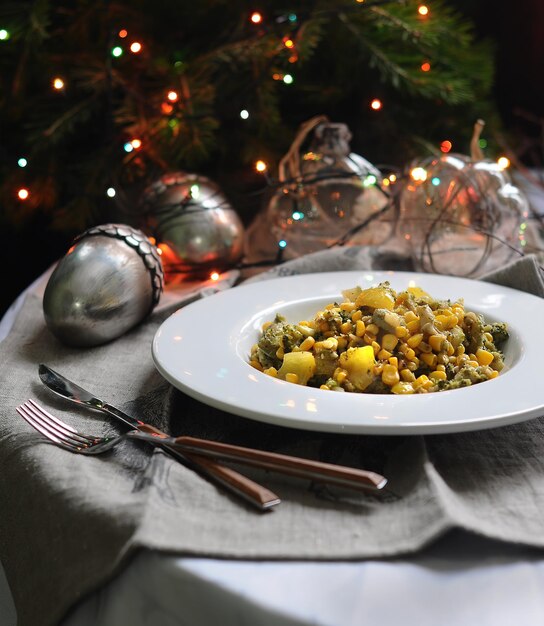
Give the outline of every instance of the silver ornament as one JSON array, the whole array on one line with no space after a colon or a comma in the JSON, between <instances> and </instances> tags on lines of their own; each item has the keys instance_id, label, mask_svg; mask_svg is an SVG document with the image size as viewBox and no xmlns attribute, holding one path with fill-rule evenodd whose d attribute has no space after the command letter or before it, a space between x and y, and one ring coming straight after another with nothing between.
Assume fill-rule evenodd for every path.
<instances>
[{"instance_id":1,"label":"silver ornament","mask_svg":"<svg viewBox=\"0 0 544 626\"><path fill-rule=\"evenodd\" d=\"M177 255L180 269L211 268L217 269L230 267L238 261L242 254L244 230L240 219L218 186L208 178L199 175L178 172L164 175L144 192L143 206L159 241L168 245Z\"/></svg>"},{"instance_id":2,"label":"silver ornament","mask_svg":"<svg viewBox=\"0 0 544 626\"><path fill-rule=\"evenodd\" d=\"M59 261L48 282L44 293L43 308L46 324L53 334L65 344L78 347L88 347L103 344L123 334L140 322L150 313L159 300L164 284L162 263L155 247L143 232L122 224L106 224L89 229L77 237L67 254Z\"/></svg>"}]
</instances>

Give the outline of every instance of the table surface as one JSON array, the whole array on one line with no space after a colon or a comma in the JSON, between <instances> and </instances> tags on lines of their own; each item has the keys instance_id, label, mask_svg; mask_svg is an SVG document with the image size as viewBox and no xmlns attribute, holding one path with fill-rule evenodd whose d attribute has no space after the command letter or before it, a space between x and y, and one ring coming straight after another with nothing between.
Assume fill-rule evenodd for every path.
<instances>
[{"instance_id":1,"label":"table surface","mask_svg":"<svg viewBox=\"0 0 544 626\"><path fill-rule=\"evenodd\" d=\"M82 602L64 622L64 626L107 626L129 623L133 626L188 624L196 626L220 623L224 626L247 624L278 626L300 625L347 626L364 623L391 626L402 623L406 626L466 626L470 624L504 626L519 623L529 626L541 626L544 621L544 554L538 550L488 540L455 530L413 557L355 562L262 562L187 558L147 551L139 553L116 578ZM0 566L0 623L4 626L16 626L16 616L7 581ZM23 299L23 293L0 322L0 341L8 333ZM39 292L47 278L47 273L28 288Z\"/></svg>"}]
</instances>

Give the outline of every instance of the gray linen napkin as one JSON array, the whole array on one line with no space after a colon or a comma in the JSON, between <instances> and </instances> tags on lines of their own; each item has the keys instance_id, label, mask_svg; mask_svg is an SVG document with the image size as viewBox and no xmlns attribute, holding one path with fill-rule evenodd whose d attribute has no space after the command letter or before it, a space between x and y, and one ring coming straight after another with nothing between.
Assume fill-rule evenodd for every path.
<instances>
[{"instance_id":1,"label":"gray linen napkin","mask_svg":"<svg viewBox=\"0 0 544 626\"><path fill-rule=\"evenodd\" d=\"M110 344L83 351L59 345L44 326L40 299L29 295L8 338L0 345L0 502L0 556L12 590L21 625L55 624L77 601L116 573L137 548L149 548L188 555L254 559L356 559L391 556L418 550L449 529L458 526L496 539L544 547L544 419L479 433L426 437L378 437L312 433L252 422L206 406L174 390L155 371L149 349L156 330L171 310L154 314L144 324ZM42 387L37 376L37 364L43 361L88 389L137 416L177 434L192 434L376 470L390 478L390 491L383 498L340 492L255 471L253 476L281 494L284 503L271 513L258 514L162 453L128 441L107 456L81 458L47 443L15 414L15 406L31 396L80 429L100 433L111 432L113 425L52 395ZM384 269L409 269L403 257L369 248L352 247L320 252L285 264L252 280L317 271ZM490 278L544 296L544 289L535 260L529 256Z\"/></svg>"}]
</instances>

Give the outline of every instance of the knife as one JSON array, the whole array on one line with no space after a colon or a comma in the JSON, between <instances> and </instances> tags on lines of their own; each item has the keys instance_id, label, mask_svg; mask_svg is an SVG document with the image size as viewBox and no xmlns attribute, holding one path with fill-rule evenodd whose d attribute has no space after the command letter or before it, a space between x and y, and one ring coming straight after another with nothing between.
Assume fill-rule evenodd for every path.
<instances>
[{"instance_id":1,"label":"knife","mask_svg":"<svg viewBox=\"0 0 544 626\"><path fill-rule=\"evenodd\" d=\"M168 444L164 444L164 449L171 455L187 467L209 479L221 485L230 492L243 499L262 511L268 510L282 501L276 494L234 470L208 458L196 457L191 453L184 453ZM70 381L44 364L39 364L39 377L46 387L51 391L64 398L79 404L87 406L107 414L126 425L132 430L141 430L148 433L152 429L157 437L170 438L169 435L130 416L116 407L100 399L76 384Z\"/></svg>"},{"instance_id":2,"label":"knife","mask_svg":"<svg viewBox=\"0 0 544 626\"><path fill-rule=\"evenodd\" d=\"M375 472L293 456L206 439L201 439L189 436L167 437L153 426L143 424L139 430L128 431L124 437L146 441L155 445L168 445L185 453L192 453L201 456L208 456L221 460L225 460L302 478L352 489L378 491L384 488L388 481L385 477Z\"/></svg>"}]
</instances>

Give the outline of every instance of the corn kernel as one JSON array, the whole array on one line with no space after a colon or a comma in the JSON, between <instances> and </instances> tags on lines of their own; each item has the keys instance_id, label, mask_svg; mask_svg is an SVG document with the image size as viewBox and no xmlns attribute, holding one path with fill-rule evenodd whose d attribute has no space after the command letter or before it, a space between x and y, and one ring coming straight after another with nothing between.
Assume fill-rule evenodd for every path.
<instances>
[{"instance_id":1,"label":"corn kernel","mask_svg":"<svg viewBox=\"0 0 544 626\"><path fill-rule=\"evenodd\" d=\"M414 394L414 390L413 386L408 382L399 382L391 387L391 393L399 395Z\"/></svg>"},{"instance_id":2,"label":"corn kernel","mask_svg":"<svg viewBox=\"0 0 544 626\"><path fill-rule=\"evenodd\" d=\"M311 336L309 336L299 345L299 350L304 351L308 351L313 347L315 343L315 339Z\"/></svg>"},{"instance_id":3,"label":"corn kernel","mask_svg":"<svg viewBox=\"0 0 544 626\"><path fill-rule=\"evenodd\" d=\"M432 352L432 348L431 347L427 342L423 341L422 340L418 347L419 351L425 353L430 353Z\"/></svg>"},{"instance_id":4,"label":"corn kernel","mask_svg":"<svg viewBox=\"0 0 544 626\"><path fill-rule=\"evenodd\" d=\"M377 332L370 331L370 327L366 327L363 321L361 320L357 320L356 322L355 335L362 338L367 330L376 336Z\"/></svg>"},{"instance_id":5,"label":"corn kernel","mask_svg":"<svg viewBox=\"0 0 544 626\"><path fill-rule=\"evenodd\" d=\"M397 345L398 343L398 338L394 335L389 333L385 333L382 339L382 347L384 350L393 351Z\"/></svg>"},{"instance_id":6,"label":"corn kernel","mask_svg":"<svg viewBox=\"0 0 544 626\"><path fill-rule=\"evenodd\" d=\"M437 380L446 380L447 378L445 371L436 370L432 372L429 374L430 379Z\"/></svg>"},{"instance_id":7,"label":"corn kernel","mask_svg":"<svg viewBox=\"0 0 544 626\"><path fill-rule=\"evenodd\" d=\"M363 337L365 343L369 345L371 345L374 341L375 343L375 336L369 333L365 333Z\"/></svg>"},{"instance_id":8,"label":"corn kernel","mask_svg":"<svg viewBox=\"0 0 544 626\"><path fill-rule=\"evenodd\" d=\"M484 335L485 339L489 342L493 342L493 337L491 333L487 332L485 332Z\"/></svg>"},{"instance_id":9,"label":"corn kernel","mask_svg":"<svg viewBox=\"0 0 544 626\"><path fill-rule=\"evenodd\" d=\"M377 355L380 350L381 349L380 344L373 340L371 344L374 351L374 354Z\"/></svg>"},{"instance_id":10,"label":"corn kernel","mask_svg":"<svg viewBox=\"0 0 544 626\"><path fill-rule=\"evenodd\" d=\"M250 362L249 362L252 367L260 371L263 371L263 368L259 361L255 360L250 360Z\"/></svg>"},{"instance_id":11,"label":"corn kernel","mask_svg":"<svg viewBox=\"0 0 544 626\"><path fill-rule=\"evenodd\" d=\"M356 307L355 303L351 302L344 302L340 304L340 309L347 312L351 312L355 310L357 308Z\"/></svg>"},{"instance_id":12,"label":"corn kernel","mask_svg":"<svg viewBox=\"0 0 544 626\"><path fill-rule=\"evenodd\" d=\"M476 350L476 359L480 365L489 365L494 359L494 355L490 352L484 349L480 348Z\"/></svg>"},{"instance_id":13,"label":"corn kernel","mask_svg":"<svg viewBox=\"0 0 544 626\"><path fill-rule=\"evenodd\" d=\"M344 336L339 336L338 338L337 336L338 346L338 350L342 351L345 349L346 349L348 341L346 337Z\"/></svg>"},{"instance_id":14,"label":"corn kernel","mask_svg":"<svg viewBox=\"0 0 544 626\"><path fill-rule=\"evenodd\" d=\"M436 371L444 371L446 370L445 365L441 364L437 364L435 370L436 368Z\"/></svg>"},{"instance_id":15,"label":"corn kernel","mask_svg":"<svg viewBox=\"0 0 544 626\"><path fill-rule=\"evenodd\" d=\"M382 348L377 354L377 358L381 360L388 360L392 357L392 353Z\"/></svg>"},{"instance_id":16,"label":"corn kernel","mask_svg":"<svg viewBox=\"0 0 544 626\"><path fill-rule=\"evenodd\" d=\"M374 365L373 370L374 375L377 376L381 375L384 365L383 363L378 363Z\"/></svg>"},{"instance_id":17,"label":"corn kernel","mask_svg":"<svg viewBox=\"0 0 544 626\"><path fill-rule=\"evenodd\" d=\"M398 359L397 357L392 356L388 358L389 363L398 369L399 366Z\"/></svg>"},{"instance_id":18,"label":"corn kernel","mask_svg":"<svg viewBox=\"0 0 544 626\"><path fill-rule=\"evenodd\" d=\"M285 354L284 349L281 345L277 350L276 353L276 357L282 360Z\"/></svg>"},{"instance_id":19,"label":"corn kernel","mask_svg":"<svg viewBox=\"0 0 544 626\"><path fill-rule=\"evenodd\" d=\"M412 371L408 370L410 369L405 368L400 371L400 375L403 381L408 382L412 382L416 380L415 376Z\"/></svg>"},{"instance_id":20,"label":"corn kernel","mask_svg":"<svg viewBox=\"0 0 544 626\"><path fill-rule=\"evenodd\" d=\"M473 368L477 368L479 365L478 361L474 360L468 360L466 364L467 365Z\"/></svg>"},{"instance_id":21,"label":"corn kernel","mask_svg":"<svg viewBox=\"0 0 544 626\"><path fill-rule=\"evenodd\" d=\"M420 358L424 363L430 367L435 367L437 363L437 355L433 353L422 353L419 358Z\"/></svg>"},{"instance_id":22,"label":"corn kernel","mask_svg":"<svg viewBox=\"0 0 544 626\"><path fill-rule=\"evenodd\" d=\"M285 380L288 382L297 384L299 382L299 378L297 374L289 372L285 376Z\"/></svg>"},{"instance_id":23,"label":"corn kernel","mask_svg":"<svg viewBox=\"0 0 544 626\"><path fill-rule=\"evenodd\" d=\"M305 321L303 322L302 322L297 325L297 329L301 332L303 336L307 337L308 336L314 336L315 332L314 326L310 326L310 323L309 323Z\"/></svg>"},{"instance_id":24,"label":"corn kernel","mask_svg":"<svg viewBox=\"0 0 544 626\"><path fill-rule=\"evenodd\" d=\"M331 336L321 342L323 349L328 350L336 350L338 343L336 339L336 338Z\"/></svg>"},{"instance_id":25,"label":"corn kernel","mask_svg":"<svg viewBox=\"0 0 544 626\"><path fill-rule=\"evenodd\" d=\"M411 321L407 322L406 327L410 333L414 333L419 330L420 326L419 318Z\"/></svg>"},{"instance_id":26,"label":"corn kernel","mask_svg":"<svg viewBox=\"0 0 544 626\"><path fill-rule=\"evenodd\" d=\"M414 348L418 346L422 342L423 338L423 334L422 333L418 333L408 338L407 343L410 348Z\"/></svg>"},{"instance_id":27,"label":"corn kernel","mask_svg":"<svg viewBox=\"0 0 544 626\"><path fill-rule=\"evenodd\" d=\"M434 320L435 325L437 328L439 327L443 329L447 329L448 317L450 317L442 314L437 314L439 315L435 315Z\"/></svg>"},{"instance_id":28,"label":"corn kernel","mask_svg":"<svg viewBox=\"0 0 544 626\"><path fill-rule=\"evenodd\" d=\"M429 378L425 375L423 374L418 377L413 383L414 390L424 385L429 382Z\"/></svg>"},{"instance_id":29,"label":"corn kernel","mask_svg":"<svg viewBox=\"0 0 544 626\"><path fill-rule=\"evenodd\" d=\"M353 329L353 324L349 321L345 321L347 322L342 323L340 327L340 332L344 334L347 334L351 333Z\"/></svg>"},{"instance_id":30,"label":"corn kernel","mask_svg":"<svg viewBox=\"0 0 544 626\"><path fill-rule=\"evenodd\" d=\"M351 316L351 320L354 322L361 320L362 316L362 312L361 310L357 310L353 312Z\"/></svg>"},{"instance_id":31,"label":"corn kernel","mask_svg":"<svg viewBox=\"0 0 544 626\"><path fill-rule=\"evenodd\" d=\"M419 321L419 318L413 311L409 310L409 312L408 310L404 316L406 321L406 322L417 321L415 320Z\"/></svg>"},{"instance_id":32,"label":"corn kernel","mask_svg":"<svg viewBox=\"0 0 544 626\"><path fill-rule=\"evenodd\" d=\"M443 335L438 334L436 335L431 335L428 340L428 342L431 347L435 352L439 352L442 348L443 343L446 339L447 338Z\"/></svg>"},{"instance_id":33,"label":"corn kernel","mask_svg":"<svg viewBox=\"0 0 544 626\"><path fill-rule=\"evenodd\" d=\"M334 380L340 385L344 382L347 377L347 371L342 369L337 373L335 373Z\"/></svg>"},{"instance_id":34,"label":"corn kernel","mask_svg":"<svg viewBox=\"0 0 544 626\"><path fill-rule=\"evenodd\" d=\"M379 328L376 324L372 323L367 326L366 327L366 331L373 334L374 335L378 335L379 332Z\"/></svg>"},{"instance_id":35,"label":"corn kernel","mask_svg":"<svg viewBox=\"0 0 544 626\"><path fill-rule=\"evenodd\" d=\"M407 360L412 361L413 361L416 359L416 355L415 351L411 348L408 347L405 351L404 354Z\"/></svg>"},{"instance_id":36,"label":"corn kernel","mask_svg":"<svg viewBox=\"0 0 544 626\"><path fill-rule=\"evenodd\" d=\"M493 371L489 373L488 379L492 379L497 377L499 374L499 372L495 370L491 370Z\"/></svg>"},{"instance_id":37,"label":"corn kernel","mask_svg":"<svg viewBox=\"0 0 544 626\"><path fill-rule=\"evenodd\" d=\"M277 377L277 369L274 367L270 367L268 368L263 370L263 373L273 377Z\"/></svg>"},{"instance_id":38,"label":"corn kernel","mask_svg":"<svg viewBox=\"0 0 544 626\"><path fill-rule=\"evenodd\" d=\"M382 382L387 385L391 387L396 384L399 383L400 379L398 369L393 366L389 364L385 364L382 373Z\"/></svg>"},{"instance_id":39,"label":"corn kernel","mask_svg":"<svg viewBox=\"0 0 544 626\"><path fill-rule=\"evenodd\" d=\"M409 333L407 328L403 326L399 326L395 328L395 336L399 338L403 338L407 336Z\"/></svg>"}]
</instances>

